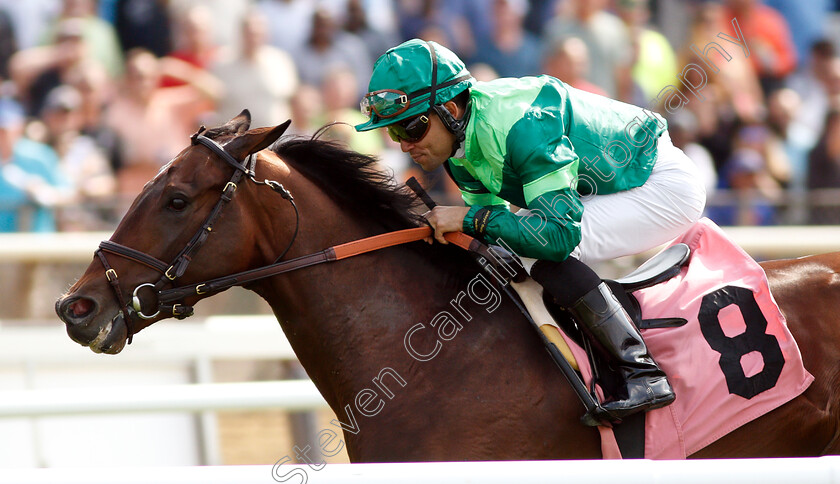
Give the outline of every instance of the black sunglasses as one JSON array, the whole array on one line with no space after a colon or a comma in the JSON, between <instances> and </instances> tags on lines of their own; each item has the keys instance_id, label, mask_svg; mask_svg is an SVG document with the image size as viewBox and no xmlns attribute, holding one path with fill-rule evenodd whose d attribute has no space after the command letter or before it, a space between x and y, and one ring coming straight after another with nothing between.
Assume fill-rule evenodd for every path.
<instances>
[{"instance_id":1,"label":"black sunglasses","mask_svg":"<svg viewBox=\"0 0 840 484\"><path fill-rule=\"evenodd\" d=\"M399 142L402 140L413 143L418 142L424 138L429 131L430 121L428 112L391 125L387 126L387 131L392 140Z\"/></svg>"}]
</instances>

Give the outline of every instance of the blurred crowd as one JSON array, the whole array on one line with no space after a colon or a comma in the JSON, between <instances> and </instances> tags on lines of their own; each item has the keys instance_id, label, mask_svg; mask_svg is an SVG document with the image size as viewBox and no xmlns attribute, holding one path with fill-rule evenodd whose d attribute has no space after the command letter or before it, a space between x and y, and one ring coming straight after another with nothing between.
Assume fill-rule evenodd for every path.
<instances>
[{"instance_id":1,"label":"blurred crowd","mask_svg":"<svg viewBox=\"0 0 840 484\"><path fill-rule=\"evenodd\" d=\"M255 127L275 125L292 118L291 133L308 136L333 123L322 135L376 157L399 178L422 175L439 198L457 197L443 173L421 174L382 132L355 133L351 126L365 120L358 107L375 59L390 47L414 36L436 41L459 53L477 79L550 74L575 87L654 109L668 118L672 139L700 166L709 195L708 215L721 224L840 223L840 161L840 0L152 0L0 0L0 231L110 230L146 182L184 147L199 125L219 125L248 107Z\"/></svg>"}]
</instances>

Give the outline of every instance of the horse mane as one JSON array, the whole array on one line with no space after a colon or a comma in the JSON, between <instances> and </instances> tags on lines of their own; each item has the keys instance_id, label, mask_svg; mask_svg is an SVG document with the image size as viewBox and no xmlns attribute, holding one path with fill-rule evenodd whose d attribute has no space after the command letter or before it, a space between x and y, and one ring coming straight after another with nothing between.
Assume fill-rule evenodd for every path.
<instances>
[{"instance_id":1,"label":"horse mane","mask_svg":"<svg viewBox=\"0 0 840 484\"><path fill-rule=\"evenodd\" d=\"M282 158L290 163L302 174L323 188L332 199L358 216L375 221L387 230L398 230L423 225L423 218L412 209L419 203L415 195L397 184L393 176L380 169L376 158L350 150L337 141L324 140L319 138L331 125L327 125L311 137L291 136L280 139L269 148ZM204 130L203 125L196 134L203 134L209 138L222 142L236 136L236 127L228 124Z\"/></svg>"},{"instance_id":2,"label":"horse mane","mask_svg":"<svg viewBox=\"0 0 840 484\"><path fill-rule=\"evenodd\" d=\"M294 166L299 172L322 188L335 201L360 218L375 221L387 230L398 230L423 225L423 219L414 209L419 203L415 195L397 182L391 174L381 169L376 158L356 152L344 147L340 142L315 138L287 137L280 140L271 148L277 155Z\"/></svg>"},{"instance_id":3,"label":"horse mane","mask_svg":"<svg viewBox=\"0 0 840 484\"><path fill-rule=\"evenodd\" d=\"M423 217L414 210L420 203L415 194L396 181L392 174L381 169L376 158L353 151L336 141L297 136L280 138L270 149L306 177L318 185L336 202L361 220L367 220L382 227L383 232L398 230L420 226L425 223ZM462 249L449 245L408 244L412 249L420 252L440 267L448 269L461 278L474 276L478 267Z\"/></svg>"}]
</instances>

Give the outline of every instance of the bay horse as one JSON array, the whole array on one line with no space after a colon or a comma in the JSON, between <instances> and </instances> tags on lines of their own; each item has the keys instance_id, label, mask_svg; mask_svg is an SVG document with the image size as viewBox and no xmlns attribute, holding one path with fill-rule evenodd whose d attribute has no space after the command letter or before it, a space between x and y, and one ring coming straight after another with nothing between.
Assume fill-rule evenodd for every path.
<instances>
[{"instance_id":1,"label":"bay horse","mask_svg":"<svg viewBox=\"0 0 840 484\"><path fill-rule=\"evenodd\" d=\"M516 306L479 278L480 269L466 253L450 245L413 242L326 264L315 265L249 283L245 287L267 300L306 372L336 414L351 462L490 460L586 459L602 457L598 430L580 424L583 407ZM71 339L98 352L118 354L133 334L178 310L156 314L141 300L139 311L149 320L126 314L126 298L135 287L152 284L166 269L153 261L180 260L178 288L271 264L289 247L282 259L290 260L346 242L419 225L414 198L376 169L376 160L319 139L284 138L276 142L288 125L249 130L250 116L245 111L227 123L202 134L220 149L196 142L182 151L147 184L104 247L79 280L55 304ZM771 288L801 349L805 367L817 379L804 393L770 413L739 428L695 454L696 458L810 456L838 453L840 356L840 253L763 263ZM194 246L197 231L206 233L200 249L182 257L184 246ZM179 302L189 307L207 295L196 291ZM239 170L254 179L229 186ZM207 230L207 222L220 204L225 207ZM222 205L221 193L231 200Z\"/></svg>"}]
</instances>

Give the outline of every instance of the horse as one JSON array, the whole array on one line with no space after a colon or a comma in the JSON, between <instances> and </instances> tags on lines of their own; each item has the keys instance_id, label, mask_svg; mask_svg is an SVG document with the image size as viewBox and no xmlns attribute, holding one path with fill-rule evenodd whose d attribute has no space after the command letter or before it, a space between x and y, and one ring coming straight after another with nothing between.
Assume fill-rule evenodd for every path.
<instances>
[{"instance_id":1,"label":"horse","mask_svg":"<svg viewBox=\"0 0 840 484\"><path fill-rule=\"evenodd\" d=\"M270 305L304 369L338 418L318 435L326 455L345 445L351 462L582 459L602 458L599 431L579 423L583 407L516 306L489 285L472 258L455 246L418 241L374 251L328 264L319 264L245 283ZM175 310L154 315L144 290L134 292L142 319L127 312L123 295L160 277L164 286L199 287L199 282L302 257L342 243L421 225L415 198L378 169L376 160L319 138L281 137L287 125L249 130L250 116L247 111L202 135L217 146L195 142L183 150L145 186L109 240L79 280L56 303L56 311L72 340L97 352L118 354L134 334L165 317L184 315ZM800 348L806 369L817 378L804 393L769 413L746 424L689 457L694 458L812 456L838 453L840 405L840 328L835 315L840 313L840 253L762 263L773 293ZM206 233L199 250L191 251L178 279L152 261L181 260L184 246L195 247L196 231ZM179 301L187 307L214 293L194 290ZM240 170L252 179L229 186ZM231 199L217 217L220 194Z\"/></svg>"}]
</instances>

